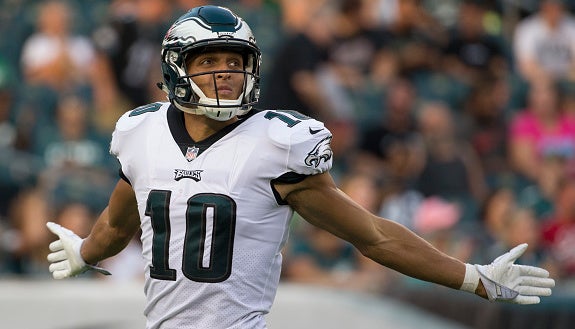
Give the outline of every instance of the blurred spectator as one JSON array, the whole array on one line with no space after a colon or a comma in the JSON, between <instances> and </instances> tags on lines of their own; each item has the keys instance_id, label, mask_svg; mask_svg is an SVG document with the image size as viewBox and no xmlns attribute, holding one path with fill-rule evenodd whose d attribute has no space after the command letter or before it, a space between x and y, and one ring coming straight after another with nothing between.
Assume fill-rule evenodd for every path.
<instances>
[{"instance_id":1,"label":"blurred spectator","mask_svg":"<svg viewBox=\"0 0 575 329\"><path fill-rule=\"evenodd\" d=\"M519 187L516 192L517 196L517 200L520 205L529 209L534 212L538 219L546 218L553 212L554 204L554 200L562 185L565 180L569 179L569 175L566 169L566 163L564 159L560 157L552 157L544 157L540 163L540 167L538 175L535 181L530 183L520 182L516 188Z\"/></svg>"},{"instance_id":2,"label":"blurred spectator","mask_svg":"<svg viewBox=\"0 0 575 329\"><path fill-rule=\"evenodd\" d=\"M437 61L438 50L446 45L448 38L447 32L444 26L426 11L420 0L404 0L396 2L395 6L396 12L393 19L387 27L391 34L391 47L396 50L401 61L400 66L402 71L411 73L423 70L425 71Z\"/></svg>"},{"instance_id":3,"label":"blurred spectator","mask_svg":"<svg viewBox=\"0 0 575 329\"><path fill-rule=\"evenodd\" d=\"M331 42L331 34L329 26L330 13L321 6L315 14L314 20L309 17L304 26L297 30L288 30L286 38L283 43L276 52L275 56L271 59L272 63L268 74L267 81L262 88L262 94L258 107L273 108L288 110L296 110L306 115L322 120L330 119L333 115L329 106L329 102L322 90L316 75L319 67L325 60L327 43Z\"/></svg>"},{"instance_id":4,"label":"blurred spectator","mask_svg":"<svg viewBox=\"0 0 575 329\"><path fill-rule=\"evenodd\" d=\"M63 166L50 168L41 172L37 188L41 190L46 201L53 207L58 208L70 203L81 203L88 207L92 212L99 211L105 208L108 201L108 197L112 190L116 181L116 177L111 176L109 171L96 167Z\"/></svg>"},{"instance_id":5,"label":"blurred spectator","mask_svg":"<svg viewBox=\"0 0 575 329\"><path fill-rule=\"evenodd\" d=\"M0 226L7 216L7 209L9 204L16 194L20 187L21 182L14 180L9 172L9 168L11 160L7 153L13 153L17 142L18 134L17 127L13 119L15 93L9 81L12 74L7 63L0 56L0 193L3 197L0 200Z\"/></svg>"},{"instance_id":6,"label":"blurred spectator","mask_svg":"<svg viewBox=\"0 0 575 329\"><path fill-rule=\"evenodd\" d=\"M554 270L554 266L552 262L541 244L539 222L535 216L534 212L527 208L517 207L510 205L509 211L502 219L500 227L498 228L497 239L481 255L484 261L489 261L494 259L503 253L517 245L523 243L528 243L529 247L526 251L517 262L521 264L541 267L542 266L550 270Z\"/></svg>"},{"instance_id":7,"label":"blurred spectator","mask_svg":"<svg viewBox=\"0 0 575 329\"><path fill-rule=\"evenodd\" d=\"M506 112L506 108L509 102L510 94L509 86L505 79L491 77L478 80L474 85L465 100L464 110L461 114L461 124L458 129L462 132L462 137L470 142L480 160L489 188L496 188L503 184L508 184L508 180L514 177L512 169L509 165L507 144L508 132L508 116Z\"/></svg>"},{"instance_id":8,"label":"blurred spectator","mask_svg":"<svg viewBox=\"0 0 575 329\"><path fill-rule=\"evenodd\" d=\"M520 21L516 27L513 39L513 52L518 71L522 77L532 83L540 79L565 80L575 81L575 18L565 9L564 0L541 0L538 12Z\"/></svg>"},{"instance_id":9,"label":"blurred spectator","mask_svg":"<svg viewBox=\"0 0 575 329\"><path fill-rule=\"evenodd\" d=\"M353 164L356 160L358 133L358 127L354 122L347 120L336 120L325 123L333 134L333 137L330 144L334 155L333 165L330 171L335 180L338 181L353 171Z\"/></svg>"},{"instance_id":10,"label":"blurred spectator","mask_svg":"<svg viewBox=\"0 0 575 329\"><path fill-rule=\"evenodd\" d=\"M281 24L283 25L283 29L288 33L300 32L306 29L311 20L315 19L315 14L320 13L321 8L327 4L330 0L275 0L279 3L281 14Z\"/></svg>"},{"instance_id":11,"label":"blurred spectator","mask_svg":"<svg viewBox=\"0 0 575 329\"><path fill-rule=\"evenodd\" d=\"M36 271L40 266L30 265L29 258L34 265L47 253L40 253L33 249L42 247L46 240L41 239L43 233L36 230L46 230L33 221L23 222L19 219L32 217L42 212L45 207L40 196L30 191L36 183L37 174L43 167L40 159L26 152L24 145L28 145L24 130L16 123L17 117L16 113L19 93L16 84L15 68L10 66L3 56L0 56L0 197L0 273L7 274L27 274ZM31 209L20 209L25 206L37 208Z\"/></svg>"},{"instance_id":12,"label":"blurred spectator","mask_svg":"<svg viewBox=\"0 0 575 329\"><path fill-rule=\"evenodd\" d=\"M567 162L567 170L575 174L575 124L574 117L565 114L560 107L560 98L559 91L554 83L544 80L539 80L532 83L529 91L527 108L518 112L510 121L509 150L509 159L514 169L518 173L531 182L535 182L540 172L542 160L547 157L558 157Z\"/></svg>"},{"instance_id":13,"label":"blurred spectator","mask_svg":"<svg viewBox=\"0 0 575 329\"><path fill-rule=\"evenodd\" d=\"M55 208L55 219L53 221L75 232L81 237L86 237L90 232L90 228L92 227L95 220L95 215L84 203L74 202L68 202L70 203L65 203Z\"/></svg>"},{"instance_id":14,"label":"blurred spectator","mask_svg":"<svg viewBox=\"0 0 575 329\"><path fill-rule=\"evenodd\" d=\"M459 80L471 85L475 85L478 80L488 75L499 76L508 72L509 68L501 42L492 35L487 33L484 22L486 11L485 4L476 0L465 0L460 4L457 22L455 26L451 29L448 43L444 51L445 56L443 66L446 71L454 75Z\"/></svg>"},{"instance_id":15,"label":"blurred spectator","mask_svg":"<svg viewBox=\"0 0 575 329\"><path fill-rule=\"evenodd\" d=\"M404 193L402 197L410 202L409 206L404 209L406 212L399 217L409 221L410 222L399 222L413 229L419 235L435 247L445 252L450 252L455 258L468 263L473 252L473 237L465 234L461 221L464 216L462 206L456 202L449 201L439 196L434 196L424 197L416 191L411 190ZM412 287L420 288L428 286L428 283L408 277L398 276L394 273L391 273L392 284L389 285L389 293L393 295L398 294L412 294L405 288Z\"/></svg>"},{"instance_id":16,"label":"blurred spectator","mask_svg":"<svg viewBox=\"0 0 575 329\"><path fill-rule=\"evenodd\" d=\"M219 2L221 1L200 0L175 0L174 3L176 7L177 7L175 16L178 17L186 12L192 8L199 6L212 4L210 3L215 2Z\"/></svg>"},{"instance_id":17,"label":"blurred spectator","mask_svg":"<svg viewBox=\"0 0 575 329\"><path fill-rule=\"evenodd\" d=\"M559 268L559 278L575 277L575 271L575 236L575 179L570 179L562 182L561 189L554 199L554 210L553 214L546 218L542 228L542 237L544 245L549 251L556 261Z\"/></svg>"},{"instance_id":18,"label":"blurred spectator","mask_svg":"<svg viewBox=\"0 0 575 329\"><path fill-rule=\"evenodd\" d=\"M98 51L103 55L102 60L107 61L106 65L111 68L115 85L119 88L122 94L129 102L131 108L165 98L165 94L157 88L156 83L163 81L159 64L160 48L161 42L176 12L180 13L180 7L172 7L169 1L157 0L115 0L110 4L109 21L102 24L94 33L94 38Z\"/></svg>"},{"instance_id":19,"label":"blurred spectator","mask_svg":"<svg viewBox=\"0 0 575 329\"><path fill-rule=\"evenodd\" d=\"M575 117L575 85L570 85L572 86L564 86L563 91L563 95L561 108L562 108L566 115L573 117Z\"/></svg>"},{"instance_id":20,"label":"blurred spectator","mask_svg":"<svg viewBox=\"0 0 575 329\"><path fill-rule=\"evenodd\" d=\"M19 194L18 198L13 202L9 213L10 223L9 227L14 229L11 233L7 250L10 260L7 265L10 267L9 272L27 276L38 276L49 275L46 269L47 263L46 257L49 251L47 247L50 241L49 231L45 230L45 225L48 219L52 217L51 207L42 193L39 189L31 188Z\"/></svg>"},{"instance_id":21,"label":"blurred spectator","mask_svg":"<svg viewBox=\"0 0 575 329\"><path fill-rule=\"evenodd\" d=\"M465 140L461 140L456 131L454 117L450 108L440 103L427 103L422 105L418 113L418 127L426 149L425 162L421 171L417 178L416 189L426 197L433 196L438 196L450 201L457 202L463 211L462 216L464 222L476 220L478 205L482 203L487 193L486 181L481 163L473 147Z\"/></svg>"},{"instance_id":22,"label":"blurred spectator","mask_svg":"<svg viewBox=\"0 0 575 329\"><path fill-rule=\"evenodd\" d=\"M358 155L354 164L355 168L364 171L376 171L372 174L388 179L388 184L410 185L420 169L422 161L422 151L418 139L417 128L415 120L415 111L418 99L416 90L409 80L402 78L396 78L387 88L385 98L381 107L378 121L372 122L370 126L364 126L360 136L359 150Z\"/></svg>"},{"instance_id":23,"label":"blurred spectator","mask_svg":"<svg viewBox=\"0 0 575 329\"><path fill-rule=\"evenodd\" d=\"M384 185L381 206L378 213L381 217L393 219L395 221L413 230L415 229L414 224L415 213L416 213L424 199L423 195L412 187L404 186L396 186L388 187L384 180L383 185Z\"/></svg>"},{"instance_id":24,"label":"blurred spectator","mask_svg":"<svg viewBox=\"0 0 575 329\"><path fill-rule=\"evenodd\" d=\"M400 76L392 81L386 91L379 118L363 129L354 166L355 170L368 172L382 181L382 202L378 212L381 217L390 218L412 229L414 213L423 199L422 194L413 189L414 182L421 169L424 159L424 150L417 129L416 116L415 112L419 101L417 91L408 79Z\"/></svg>"},{"instance_id":25,"label":"blurred spectator","mask_svg":"<svg viewBox=\"0 0 575 329\"><path fill-rule=\"evenodd\" d=\"M483 204L481 216L483 227L475 231L476 251L481 250L486 252L474 253L472 262L489 262L499 255L514 246L523 243L528 243L528 249L519 259L517 263L543 267L550 271L552 276L556 277L557 266L556 262L543 244L541 238L541 221L534 209L522 203L511 188L503 187L493 191Z\"/></svg>"},{"instance_id":26,"label":"blurred spectator","mask_svg":"<svg viewBox=\"0 0 575 329\"><path fill-rule=\"evenodd\" d=\"M544 267L551 272L553 277L556 273L557 269L555 262L543 244L541 238L541 219L531 206L521 202L520 197L516 196L512 188L508 187L501 187L492 191L482 206L481 213L482 227L478 227L474 232L474 241L476 245L475 251L483 250L486 252L474 253L472 257L473 262L489 262L499 255L514 246L523 243L528 243L529 247L518 262L522 264Z\"/></svg>"},{"instance_id":27,"label":"blurred spectator","mask_svg":"<svg viewBox=\"0 0 575 329\"><path fill-rule=\"evenodd\" d=\"M397 11L396 18L388 25L389 37L389 46L396 54L398 61L398 73L406 76L411 80L418 92L418 96L423 99L447 103L451 108L460 108L468 89L468 85L459 80L460 77L449 74L442 65L443 53L449 39L448 31L445 26L427 11L421 0L406 0L397 2Z\"/></svg>"},{"instance_id":28,"label":"blurred spectator","mask_svg":"<svg viewBox=\"0 0 575 329\"><path fill-rule=\"evenodd\" d=\"M44 226L49 219L76 231L82 237L87 236L94 220L93 214L85 204L72 202L54 206L48 200L42 189L35 188L27 190L20 194L13 204L10 215L11 220L9 228L12 228L9 248L5 248L10 261L6 263L8 273L17 274L33 277L40 277L49 276L46 257L49 251L47 247L51 238ZM2 244L9 244L5 239Z\"/></svg>"},{"instance_id":29,"label":"blurred spectator","mask_svg":"<svg viewBox=\"0 0 575 329\"><path fill-rule=\"evenodd\" d=\"M47 199L51 206L58 208L70 202L83 203L93 209L102 209L107 202L107 194L112 188L112 178L117 172L117 164L108 153L109 141L93 130L90 119L90 110L84 102L75 95L66 95L59 100L56 112L56 118L48 125L38 128L34 150L46 166L39 172L37 185Z\"/></svg>"},{"instance_id":30,"label":"blurred spectator","mask_svg":"<svg viewBox=\"0 0 575 329\"><path fill-rule=\"evenodd\" d=\"M356 285L367 284L360 280L356 280L355 275L360 265L358 252L354 249L352 245L329 233L303 223L305 227L299 236L292 238L292 242L288 244L289 250L287 251L285 267L282 274L284 278L291 282L295 282L325 286L343 289L357 289Z\"/></svg>"},{"instance_id":31,"label":"blurred spectator","mask_svg":"<svg viewBox=\"0 0 575 329\"><path fill-rule=\"evenodd\" d=\"M339 188L356 202L366 209L375 214L379 209L381 202L381 193L379 180L368 174L351 171L345 175L338 183Z\"/></svg>"},{"instance_id":32,"label":"blurred spectator","mask_svg":"<svg viewBox=\"0 0 575 329\"><path fill-rule=\"evenodd\" d=\"M374 73L373 69L376 64L381 64L387 60L391 52L389 48L388 32L371 21L368 15L366 0L339 0L336 6L336 13L333 19L333 27L334 39L328 50L328 67L330 71L330 77L335 80L339 88L339 92L348 94L353 107L353 103L365 97L370 90L372 82L386 82L395 74L394 69L388 71L382 70L376 70L381 75L371 77ZM361 115L362 108L351 108L355 116Z\"/></svg>"},{"instance_id":33,"label":"blurred spectator","mask_svg":"<svg viewBox=\"0 0 575 329\"><path fill-rule=\"evenodd\" d=\"M447 201L437 196L432 196L424 199L418 207L414 215L413 222L414 230L430 243L443 252L448 252L456 258L467 263L472 255L473 247L471 237L463 235L463 231L458 228L460 220L462 216L461 210L457 203Z\"/></svg>"},{"instance_id":34,"label":"blurred spectator","mask_svg":"<svg viewBox=\"0 0 575 329\"><path fill-rule=\"evenodd\" d=\"M503 239L502 235L505 230L505 222L511 215L514 209L518 208L518 205L514 191L508 187L500 187L495 189L494 189L489 193L484 201L480 206L480 218L482 226L477 237L478 242L485 246L493 245L495 242Z\"/></svg>"},{"instance_id":35,"label":"blurred spectator","mask_svg":"<svg viewBox=\"0 0 575 329\"><path fill-rule=\"evenodd\" d=\"M74 91L91 86L92 65L94 58L94 49L90 39L84 36L74 34L72 26L74 14L72 8L67 2L60 0L51 0L39 3L36 29L32 35L27 38L23 46L21 62L25 82L30 85L47 87L57 92Z\"/></svg>"},{"instance_id":36,"label":"blurred spectator","mask_svg":"<svg viewBox=\"0 0 575 329\"><path fill-rule=\"evenodd\" d=\"M342 0L335 2L335 14L332 19L333 33L333 39L328 48L326 64L319 71L320 84L331 103L329 107L336 118L363 123L380 104L381 93L389 81L397 72L397 61L394 54L389 46L388 32L380 26L371 21L367 11L367 0Z\"/></svg>"},{"instance_id":37,"label":"blurred spectator","mask_svg":"<svg viewBox=\"0 0 575 329\"><path fill-rule=\"evenodd\" d=\"M13 85L14 81L11 81L14 73L2 57L0 57L0 148L13 147L16 143L17 133L14 121L14 115L13 113L16 94Z\"/></svg>"},{"instance_id":38,"label":"blurred spectator","mask_svg":"<svg viewBox=\"0 0 575 329\"><path fill-rule=\"evenodd\" d=\"M106 67L97 53L90 38L77 33L78 17L84 17L77 14L76 7L72 6L72 2L61 0L52 0L36 3L38 11L34 18L36 22L36 28L30 36L26 39L22 50L21 65L26 86L19 92L16 106L15 121L20 132L20 136L18 148L32 152L34 136L38 127L44 127L52 123L58 98L64 95L73 94L78 95L83 102L94 104L94 108L99 110L98 122L102 121L107 118L106 114L113 113L112 118L115 121L119 115L115 108L115 100L116 87L111 78L110 70Z\"/></svg>"},{"instance_id":39,"label":"blurred spectator","mask_svg":"<svg viewBox=\"0 0 575 329\"><path fill-rule=\"evenodd\" d=\"M487 252L475 255L474 262L487 262L492 260L503 252L521 243L527 243L529 247L517 262L520 264L543 267L549 271L553 277L559 277L557 272L560 266L549 251L542 240L542 227L540 217L531 209L524 206L514 198L512 190L504 188L495 192L490 198L484 213L484 221L488 239L482 241L482 247L476 248L479 250L485 250Z\"/></svg>"},{"instance_id":40,"label":"blurred spectator","mask_svg":"<svg viewBox=\"0 0 575 329\"><path fill-rule=\"evenodd\" d=\"M34 144L36 153L43 158L48 167L85 166L104 167L108 167L111 161L108 152L108 144L107 139L93 131L90 122L90 110L80 98L74 95L66 95L61 98L58 103L56 113L56 117L53 125L38 127L37 137Z\"/></svg>"}]
</instances>

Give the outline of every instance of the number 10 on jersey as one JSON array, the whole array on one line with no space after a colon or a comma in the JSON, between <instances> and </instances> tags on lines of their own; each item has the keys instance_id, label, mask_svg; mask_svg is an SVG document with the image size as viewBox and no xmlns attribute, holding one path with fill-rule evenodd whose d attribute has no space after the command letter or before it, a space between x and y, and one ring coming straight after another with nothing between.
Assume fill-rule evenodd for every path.
<instances>
[{"instance_id":1,"label":"number 10 on jersey","mask_svg":"<svg viewBox=\"0 0 575 329\"><path fill-rule=\"evenodd\" d=\"M230 276L232 268L232 259L236 218L236 202L228 196L222 194L206 193L201 193L190 197L187 201L185 216L185 234L182 253L182 272L186 278L199 282L223 282ZM150 217L153 231L152 262L150 269L150 277L161 280L176 280L176 270L169 267L169 259L171 231L170 208L171 190L151 190L148 196L145 214Z\"/></svg>"}]
</instances>

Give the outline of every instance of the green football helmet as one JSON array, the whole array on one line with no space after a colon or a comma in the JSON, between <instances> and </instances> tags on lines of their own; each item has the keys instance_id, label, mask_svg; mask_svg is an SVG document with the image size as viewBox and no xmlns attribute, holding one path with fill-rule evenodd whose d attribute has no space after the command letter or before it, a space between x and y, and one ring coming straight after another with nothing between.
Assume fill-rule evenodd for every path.
<instances>
[{"instance_id":1,"label":"green football helmet","mask_svg":"<svg viewBox=\"0 0 575 329\"><path fill-rule=\"evenodd\" d=\"M247 23L227 8L216 6L200 6L192 9L175 21L166 34L162 43L161 64L164 82L157 85L166 92L171 103L179 109L185 112L203 115L219 121L226 121L237 115L246 114L258 100L260 91L259 87L261 59L261 53L251 30ZM244 73L244 80L243 91L238 99L232 100L220 99L216 94L216 98L208 98L192 80L192 76L186 72L186 57L192 54L206 51L210 49L239 52L244 58L244 68L240 71L229 70L225 71L212 71L200 73L215 75L219 73Z\"/></svg>"}]
</instances>

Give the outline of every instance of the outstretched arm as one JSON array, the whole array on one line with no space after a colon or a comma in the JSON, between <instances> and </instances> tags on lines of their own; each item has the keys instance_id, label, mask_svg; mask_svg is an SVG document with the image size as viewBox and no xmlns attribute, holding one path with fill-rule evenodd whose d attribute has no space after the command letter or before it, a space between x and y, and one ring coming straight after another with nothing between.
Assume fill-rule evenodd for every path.
<instances>
[{"instance_id":1,"label":"outstretched arm","mask_svg":"<svg viewBox=\"0 0 575 329\"><path fill-rule=\"evenodd\" d=\"M521 299L516 295L506 299L521 303L532 303L539 302L539 296L549 295L554 282L543 269L513 265L514 260L521 255L524 250L517 250L503 258L500 263L477 267L463 262L443 253L404 226L390 220L376 216L358 205L350 198L337 188L330 175L326 173L310 176L296 185L276 184L275 187L279 194L304 218L311 223L351 243L366 256L380 264L412 277L452 288L465 290L491 300L504 300L503 296L494 296L485 290L484 282L488 283L488 288L498 292L503 286L496 287L493 283L508 284L515 289L530 296Z\"/></svg>"},{"instance_id":2,"label":"outstretched arm","mask_svg":"<svg viewBox=\"0 0 575 329\"><path fill-rule=\"evenodd\" d=\"M325 173L306 178L303 182L295 185L276 185L276 188L295 211L312 224L326 230L339 237L350 242L364 255L380 264L412 277L454 288L458 288L462 285L465 272L465 263L442 253L426 241L405 227L395 222L374 215L358 205L344 193L337 188L330 175Z\"/></svg>"}]
</instances>

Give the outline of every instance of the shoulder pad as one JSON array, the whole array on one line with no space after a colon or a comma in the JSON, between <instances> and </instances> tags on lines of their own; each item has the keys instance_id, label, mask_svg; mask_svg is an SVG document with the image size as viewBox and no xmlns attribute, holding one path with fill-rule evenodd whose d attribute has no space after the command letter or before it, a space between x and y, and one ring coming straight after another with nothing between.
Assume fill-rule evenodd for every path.
<instances>
[{"instance_id":1,"label":"shoulder pad","mask_svg":"<svg viewBox=\"0 0 575 329\"><path fill-rule=\"evenodd\" d=\"M144 105L123 114L117 121L114 132L113 131L110 147L110 153L117 156L123 143L122 140L125 140L130 131L146 122L155 116L152 114L165 113L166 109L169 107L170 103L164 102L156 102L150 104Z\"/></svg>"},{"instance_id":2,"label":"shoulder pad","mask_svg":"<svg viewBox=\"0 0 575 329\"><path fill-rule=\"evenodd\" d=\"M170 103L164 102L156 102L145 105L136 108L123 114L119 119L116 124L115 131L128 131L139 125L151 116L149 114L157 112L164 107L164 111Z\"/></svg>"},{"instance_id":3,"label":"shoulder pad","mask_svg":"<svg viewBox=\"0 0 575 329\"><path fill-rule=\"evenodd\" d=\"M270 120L268 128L268 135L275 145L280 147L284 146L287 148L293 143L308 139L312 136L326 129L323 123L310 117L304 115L296 111L280 110L271 110L269 111L263 111L264 118Z\"/></svg>"},{"instance_id":4,"label":"shoulder pad","mask_svg":"<svg viewBox=\"0 0 575 329\"><path fill-rule=\"evenodd\" d=\"M287 168L299 174L309 175L320 173L331 169L333 154L330 145L332 136L330 131L320 121L313 119L295 111L274 111L265 111L264 118L269 119L270 123L268 127L268 135L271 141L278 147L284 149L288 152Z\"/></svg>"}]
</instances>

